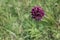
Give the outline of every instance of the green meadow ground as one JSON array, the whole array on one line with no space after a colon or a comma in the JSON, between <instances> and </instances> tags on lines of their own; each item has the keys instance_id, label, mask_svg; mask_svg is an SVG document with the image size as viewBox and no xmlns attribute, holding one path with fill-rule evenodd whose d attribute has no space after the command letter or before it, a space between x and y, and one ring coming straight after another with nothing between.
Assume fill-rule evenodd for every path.
<instances>
[{"instance_id":1,"label":"green meadow ground","mask_svg":"<svg viewBox=\"0 0 60 40\"><path fill-rule=\"evenodd\" d=\"M60 40L60 0L0 0L0 40ZM37 21L31 18L31 12L30 14L32 7L34 7L35 6L40 6L44 9L45 13L45 15L42 19L42 21Z\"/></svg>"}]
</instances>

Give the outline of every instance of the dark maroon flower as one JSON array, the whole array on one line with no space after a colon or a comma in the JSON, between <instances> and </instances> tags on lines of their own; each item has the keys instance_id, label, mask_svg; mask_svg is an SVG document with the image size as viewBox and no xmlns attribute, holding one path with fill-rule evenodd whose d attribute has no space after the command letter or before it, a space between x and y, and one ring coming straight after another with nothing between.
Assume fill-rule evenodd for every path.
<instances>
[{"instance_id":1,"label":"dark maroon flower","mask_svg":"<svg viewBox=\"0 0 60 40\"><path fill-rule=\"evenodd\" d=\"M44 11L41 7L37 6L36 6L34 7L33 7L31 12L32 18L34 18L36 20L41 20L44 15Z\"/></svg>"}]
</instances>

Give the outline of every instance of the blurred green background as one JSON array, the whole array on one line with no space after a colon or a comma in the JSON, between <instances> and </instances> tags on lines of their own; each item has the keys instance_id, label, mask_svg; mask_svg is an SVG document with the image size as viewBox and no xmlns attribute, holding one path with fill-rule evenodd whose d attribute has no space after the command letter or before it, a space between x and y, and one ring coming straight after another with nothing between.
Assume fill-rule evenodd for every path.
<instances>
[{"instance_id":1,"label":"blurred green background","mask_svg":"<svg viewBox=\"0 0 60 40\"><path fill-rule=\"evenodd\" d=\"M60 40L60 0L0 0L0 40ZM32 7L34 7L35 6L40 6L44 9L45 13L45 15L42 19L42 21L37 21L31 18L31 12L30 14Z\"/></svg>"}]
</instances>

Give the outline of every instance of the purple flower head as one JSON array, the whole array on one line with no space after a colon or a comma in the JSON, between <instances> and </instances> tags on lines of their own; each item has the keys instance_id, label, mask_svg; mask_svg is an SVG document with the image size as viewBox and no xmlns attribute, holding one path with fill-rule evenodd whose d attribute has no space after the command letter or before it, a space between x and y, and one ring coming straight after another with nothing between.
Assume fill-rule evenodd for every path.
<instances>
[{"instance_id":1,"label":"purple flower head","mask_svg":"<svg viewBox=\"0 0 60 40\"><path fill-rule=\"evenodd\" d=\"M31 12L32 18L34 18L36 20L41 20L44 15L44 11L41 7L37 6L36 6L34 7L33 7Z\"/></svg>"}]
</instances>

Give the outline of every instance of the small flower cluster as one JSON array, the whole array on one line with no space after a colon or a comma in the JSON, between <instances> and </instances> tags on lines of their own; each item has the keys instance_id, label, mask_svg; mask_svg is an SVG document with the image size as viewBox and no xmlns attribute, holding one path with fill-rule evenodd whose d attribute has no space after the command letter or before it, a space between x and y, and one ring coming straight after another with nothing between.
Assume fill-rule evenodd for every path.
<instances>
[{"instance_id":1,"label":"small flower cluster","mask_svg":"<svg viewBox=\"0 0 60 40\"><path fill-rule=\"evenodd\" d=\"M41 20L44 15L44 11L41 7L37 6L36 6L32 8L31 14L33 19L37 20Z\"/></svg>"}]
</instances>

